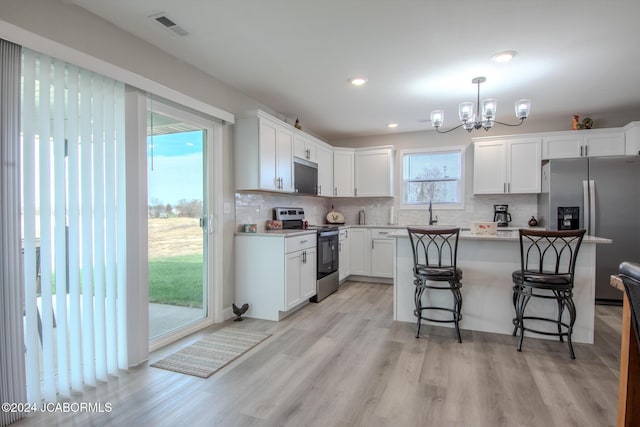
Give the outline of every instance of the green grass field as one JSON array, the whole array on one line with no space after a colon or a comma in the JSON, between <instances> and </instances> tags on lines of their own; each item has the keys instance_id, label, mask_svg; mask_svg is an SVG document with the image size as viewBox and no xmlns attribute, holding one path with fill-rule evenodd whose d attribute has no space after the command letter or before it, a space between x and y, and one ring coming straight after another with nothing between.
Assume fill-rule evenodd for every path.
<instances>
[{"instance_id":1,"label":"green grass field","mask_svg":"<svg viewBox=\"0 0 640 427\"><path fill-rule=\"evenodd\" d=\"M203 294L203 262L202 255L187 255L149 259L149 302L174 305L202 308Z\"/></svg>"}]
</instances>

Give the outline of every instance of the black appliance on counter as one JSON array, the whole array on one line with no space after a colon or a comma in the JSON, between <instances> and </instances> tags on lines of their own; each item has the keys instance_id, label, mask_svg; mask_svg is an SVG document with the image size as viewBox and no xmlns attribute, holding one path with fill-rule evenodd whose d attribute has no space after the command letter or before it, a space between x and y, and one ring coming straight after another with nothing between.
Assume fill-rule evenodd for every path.
<instances>
[{"instance_id":1,"label":"black appliance on counter","mask_svg":"<svg viewBox=\"0 0 640 427\"><path fill-rule=\"evenodd\" d=\"M504 204L495 204L494 207L494 217L493 221L498 223L497 226L500 227L504 227L508 226L508 223L512 221L510 213L508 213L508 206L510 205Z\"/></svg>"},{"instance_id":2,"label":"black appliance on counter","mask_svg":"<svg viewBox=\"0 0 640 427\"><path fill-rule=\"evenodd\" d=\"M312 225L307 228L316 230L317 236L317 268L316 295L309 300L312 302L318 302L325 298L329 295L338 290L339 282L339 229L337 226L325 225ZM304 208L291 208L281 207L273 209L273 219L281 221L283 229L305 229Z\"/></svg>"}]
</instances>

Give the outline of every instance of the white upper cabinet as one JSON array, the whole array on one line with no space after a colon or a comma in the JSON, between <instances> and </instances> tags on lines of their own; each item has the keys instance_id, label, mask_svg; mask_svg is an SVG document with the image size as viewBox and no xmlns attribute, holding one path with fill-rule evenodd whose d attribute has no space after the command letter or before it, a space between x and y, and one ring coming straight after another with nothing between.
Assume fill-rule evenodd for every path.
<instances>
[{"instance_id":1,"label":"white upper cabinet","mask_svg":"<svg viewBox=\"0 0 640 427\"><path fill-rule=\"evenodd\" d=\"M333 196L334 190L334 175L333 152L334 151L321 145L317 145L316 150L316 158L318 166L318 189L317 194L320 196L325 196L329 197Z\"/></svg>"},{"instance_id":2,"label":"white upper cabinet","mask_svg":"<svg viewBox=\"0 0 640 427\"><path fill-rule=\"evenodd\" d=\"M583 138L575 132L570 133L572 134L563 134L544 136L542 138L542 159L555 159L580 157L581 150L583 143Z\"/></svg>"},{"instance_id":3,"label":"white upper cabinet","mask_svg":"<svg viewBox=\"0 0 640 427\"><path fill-rule=\"evenodd\" d=\"M294 132L292 127L269 116L262 112L258 112L255 116L242 118L237 121L235 127L235 174L236 188L240 190L264 190L288 192L293 192L293 181L292 164Z\"/></svg>"},{"instance_id":4,"label":"white upper cabinet","mask_svg":"<svg viewBox=\"0 0 640 427\"><path fill-rule=\"evenodd\" d=\"M353 197L355 193L354 190L354 149L334 149L333 154L333 182L334 188L333 195L337 197Z\"/></svg>"},{"instance_id":5,"label":"white upper cabinet","mask_svg":"<svg viewBox=\"0 0 640 427\"><path fill-rule=\"evenodd\" d=\"M360 149L355 151L354 172L355 170L355 195L359 197L364 197L393 196L393 172L394 152L393 147L382 147L371 149Z\"/></svg>"},{"instance_id":6,"label":"white upper cabinet","mask_svg":"<svg viewBox=\"0 0 640 427\"><path fill-rule=\"evenodd\" d=\"M585 156L594 157L624 155L625 153L625 136L624 132L619 131L603 133L591 133L587 131L585 134Z\"/></svg>"},{"instance_id":7,"label":"white upper cabinet","mask_svg":"<svg viewBox=\"0 0 640 427\"><path fill-rule=\"evenodd\" d=\"M632 122L625 126L625 155L640 155L640 121L635 121L637 122Z\"/></svg>"},{"instance_id":8,"label":"white upper cabinet","mask_svg":"<svg viewBox=\"0 0 640 427\"><path fill-rule=\"evenodd\" d=\"M593 157L623 155L625 154L625 132L621 129L601 129L595 130L590 130L572 131L544 134L542 136L542 159L549 159L574 158L581 157Z\"/></svg>"},{"instance_id":9,"label":"white upper cabinet","mask_svg":"<svg viewBox=\"0 0 640 427\"><path fill-rule=\"evenodd\" d=\"M302 158L315 163L317 162L316 151L317 153L317 144L311 140L309 136L299 131L297 131L294 136L293 155L297 157Z\"/></svg>"},{"instance_id":10,"label":"white upper cabinet","mask_svg":"<svg viewBox=\"0 0 640 427\"><path fill-rule=\"evenodd\" d=\"M495 139L484 139L474 141L474 194L510 194L539 193L541 188L541 147L540 138L513 138L507 139L497 138Z\"/></svg>"}]
</instances>

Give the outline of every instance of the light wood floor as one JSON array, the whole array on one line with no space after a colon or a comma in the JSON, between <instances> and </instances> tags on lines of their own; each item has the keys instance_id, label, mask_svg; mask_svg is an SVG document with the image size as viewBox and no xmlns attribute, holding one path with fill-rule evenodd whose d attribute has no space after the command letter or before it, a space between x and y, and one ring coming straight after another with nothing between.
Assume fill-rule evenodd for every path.
<instances>
[{"instance_id":1,"label":"light wood floor","mask_svg":"<svg viewBox=\"0 0 640 427\"><path fill-rule=\"evenodd\" d=\"M318 304L309 305L279 323L249 319L232 325L273 333L272 337L207 380L149 367L145 365L133 369L75 399L84 402L110 402L114 408L110 413L73 415L61 414L36 415L13 425L20 426L86 425L149 426L533 426L613 426L616 418L621 312L619 307L596 306L596 336L594 345L575 344L576 360L569 360L566 343L526 338L522 354L515 351L515 338L510 336L463 331L463 343L459 345L451 328L423 326L421 339L414 339L414 324L392 322L392 286L349 281L335 294ZM151 363L198 339L219 325L152 354Z\"/></svg>"}]
</instances>

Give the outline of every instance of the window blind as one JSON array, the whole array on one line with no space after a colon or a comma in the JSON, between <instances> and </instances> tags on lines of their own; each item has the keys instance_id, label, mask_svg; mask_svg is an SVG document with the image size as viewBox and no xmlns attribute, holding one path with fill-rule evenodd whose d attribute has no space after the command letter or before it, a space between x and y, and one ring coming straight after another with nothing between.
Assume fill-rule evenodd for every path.
<instances>
[{"instance_id":1,"label":"window blind","mask_svg":"<svg viewBox=\"0 0 640 427\"><path fill-rule=\"evenodd\" d=\"M73 391L82 391L84 385L95 385L97 380L105 381L127 367L126 328L126 252L124 126L124 87L122 83L26 49L23 53L22 113L21 118L22 147L25 303L25 331L28 399L32 402L52 401Z\"/></svg>"}]
</instances>

